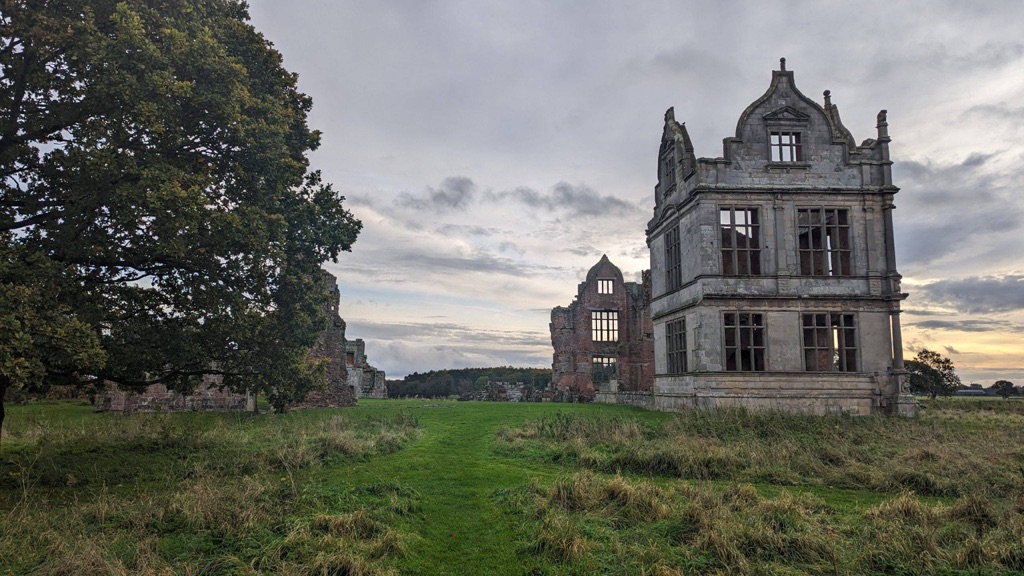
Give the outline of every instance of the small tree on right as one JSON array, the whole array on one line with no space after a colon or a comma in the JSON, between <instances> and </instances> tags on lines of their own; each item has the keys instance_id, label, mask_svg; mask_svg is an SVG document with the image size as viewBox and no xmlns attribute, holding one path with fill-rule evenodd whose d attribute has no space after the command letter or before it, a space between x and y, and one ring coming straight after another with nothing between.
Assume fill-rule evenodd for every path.
<instances>
[{"instance_id":1,"label":"small tree on right","mask_svg":"<svg viewBox=\"0 0 1024 576\"><path fill-rule=\"evenodd\" d=\"M955 370L952 360L937 353L923 348L913 360L905 362L905 366L909 374L911 392L915 394L927 395L934 399L939 395L950 396L961 386L961 381Z\"/></svg>"},{"instance_id":2,"label":"small tree on right","mask_svg":"<svg viewBox=\"0 0 1024 576\"><path fill-rule=\"evenodd\" d=\"M997 380L990 389L999 395L1004 399L1008 399L1008 397L1016 392L1014 383L1006 380Z\"/></svg>"}]
</instances>

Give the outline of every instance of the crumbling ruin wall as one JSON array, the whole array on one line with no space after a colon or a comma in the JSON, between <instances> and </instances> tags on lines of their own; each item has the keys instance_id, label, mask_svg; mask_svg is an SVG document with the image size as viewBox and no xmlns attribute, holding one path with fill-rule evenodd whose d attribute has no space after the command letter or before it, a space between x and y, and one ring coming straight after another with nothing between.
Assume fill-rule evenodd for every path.
<instances>
[{"instance_id":1,"label":"crumbling ruin wall","mask_svg":"<svg viewBox=\"0 0 1024 576\"><path fill-rule=\"evenodd\" d=\"M214 375L206 377L196 391L188 395L170 391L164 385L152 385L138 393L121 389L115 385L110 385L105 393L97 397L97 411L130 412L181 411L218 411L251 410L255 408L253 396L231 392L220 387L221 377ZM347 342L345 338L346 323L339 315L340 293L334 276L323 270L323 279L329 295L324 304L324 311L327 316L326 326L319 336L309 355L310 360L326 360L325 390L311 392L302 402L293 404L292 408L311 407L336 407L351 406L356 403L357 392L348 381L349 375L346 365Z\"/></svg>"},{"instance_id":2,"label":"crumbling ruin wall","mask_svg":"<svg viewBox=\"0 0 1024 576\"><path fill-rule=\"evenodd\" d=\"M370 365L365 354L365 343L361 338L347 342L345 362L349 372L349 382L359 397L380 399L387 398L386 377L385 372Z\"/></svg>"},{"instance_id":3,"label":"crumbling ruin wall","mask_svg":"<svg viewBox=\"0 0 1024 576\"><path fill-rule=\"evenodd\" d=\"M324 312L327 317L327 324L319 336L309 355L309 360L326 362L325 385L324 390L310 392L303 401L293 404L293 408L314 407L340 407L356 405L357 388L349 382L350 373L346 366L347 342L345 336L346 324L339 314L340 294L335 277L323 270L323 280L329 292L329 296L324 305Z\"/></svg>"},{"instance_id":4,"label":"crumbling ruin wall","mask_svg":"<svg viewBox=\"0 0 1024 576\"><path fill-rule=\"evenodd\" d=\"M254 408L254 399L249 395L236 393L221 387L221 377L217 375L207 375L192 394L185 395L168 389L162 384L149 385L142 393L136 393L122 389L115 384L110 384L105 393L97 396L96 411L131 412L171 412L194 411L240 411Z\"/></svg>"},{"instance_id":5,"label":"crumbling ruin wall","mask_svg":"<svg viewBox=\"0 0 1024 576\"><path fill-rule=\"evenodd\" d=\"M643 284L624 282L622 272L603 255L601 260L590 269L584 282L579 284L576 299L566 307L557 307L552 310L550 328L553 348L552 387L562 401L593 401L600 391L650 391L652 386L654 373L653 327L649 312L650 298L649 273L645 272ZM595 320L600 328L595 331Z\"/></svg>"}]
</instances>

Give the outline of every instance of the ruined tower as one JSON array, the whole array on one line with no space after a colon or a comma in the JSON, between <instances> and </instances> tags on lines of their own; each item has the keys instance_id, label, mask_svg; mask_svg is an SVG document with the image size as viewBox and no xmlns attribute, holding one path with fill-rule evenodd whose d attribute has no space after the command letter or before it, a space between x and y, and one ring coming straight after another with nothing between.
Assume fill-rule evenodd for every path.
<instances>
[{"instance_id":1,"label":"ruined tower","mask_svg":"<svg viewBox=\"0 0 1024 576\"><path fill-rule=\"evenodd\" d=\"M901 292L893 241L893 197L899 189L892 184L886 111L877 114L877 137L857 145L826 90L822 106L799 92L783 58L766 92L741 112L734 137L724 138L723 158L697 158L684 124L677 122L672 108L667 111L659 154L655 212L646 232L651 255L652 293L651 308L655 339L654 406L667 410L694 407L738 406L812 412L887 413L913 414L915 405L902 386L903 366L899 303L908 295Z\"/></svg>"},{"instance_id":2,"label":"ruined tower","mask_svg":"<svg viewBox=\"0 0 1024 576\"><path fill-rule=\"evenodd\" d=\"M584 282L579 283L577 297L566 307L557 307L552 310L550 328L554 352L552 368L553 387L561 399L591 401L603 394L619 395L624 403L632 392L649 394L653 376L653 341L650 315L648 311L650 282L645 271L643 283L625 282L621 271L605 255L589 271Z\"/></svg>"}]
</instances>

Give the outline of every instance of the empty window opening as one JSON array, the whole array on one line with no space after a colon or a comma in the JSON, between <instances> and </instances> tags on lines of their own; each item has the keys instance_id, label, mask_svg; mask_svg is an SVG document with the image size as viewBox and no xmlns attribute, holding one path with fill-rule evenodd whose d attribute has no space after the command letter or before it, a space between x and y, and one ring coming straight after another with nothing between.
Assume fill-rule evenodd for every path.
<instances>
[{"instance_id":1,"label":"empty window opening","mask_svg":"<svg viewBox=\"0 0 1024 576\"><path fill-rule=\"evenodd\" d=\"M724 313L724 330L725 370L730 371L765 371L765 327L762 313Z\"/></svg>"},{"instance_id":2,"label":"empty window opening","mask_svg":"<svg viewBox=\"0 0 1024 576\"><path fill-rule=\"evenodd\" d=\"M676 179L676 163L674 157L670 154L663 157L664 175L665 176L664 180L666 193L669 194L674 191Z\"/></svg>"},{"instance_id":3,"label":"empty window opening","mask_svg":"<svg viewBox=\"0 0 1024 576\"><path fill-rule=\"evenodd\" d=\"M594 383L608 383L609 381L618 379L618 371L616 357L600 356L594 356L592 360L592 378Z\"/></svg>"},{"instance_id":4,"label":"empty window opening","mask_svg":"<svg viewBox=\"0 0 1024 576\"><path fill-rule=\"evenodd\" d=\"M613 294L613 280L609 279L597 279L597 290L598 294Z\"/></svg>"},{"instance_id":5,"label":"empty window opening","mask_svg":"<svg viewBox=\"0 0 1024 576\"><path fill-rule=\"evenodd\" d=\"M855 314L829 313L803 313L803 346L806 371L819 372L832 371L853 372L857 371L857 344L855 318Z\"/></svg>"},{"instance_id":6,"label":"empty window opening","mask_svg":"<svg viewBox=\"0 0 1024 576\"><path fill-rule=\"evenodd\" d=\"M679 226L675 225L666 232L665 239L665 249L666 291L673 291L681 288L681 262L680 239Z\"/></svg>"},{"instance_id":7,"label":"empty window opening","mask_svg":"<svg viewBox=\"0 0 1024 576\"><path fill-rule=\"evenodd\" d=\"M761 275L760 259L759 228L758 210L754 208L727 207L720 209L720 216L722 271L722 275Z\"/></svg>"},{"instance_id":8,"label":"empty window opening","mask_svg":"<svg viewBox=\"0 0 1024 576\"><path fill-rule=\"evenodd\" d=\"M813 208L811 209L798 209L798 240L801 276L847 276L851 274L851 258L850 229L848 209Z\"/></svg>"},{"instance_id":9,"label":"empty window opening","mask_svg":"<svg viewBox=\"0 0 1024 576\"><path fill-rule=\"evenodd\" d=\"M354 366L354 352L346 352L346 366L350 367Z\"/></svg>"},{"instance_id":10,"label":"empty window opening","mask_svg":"<svg viewBox=\"0 0 1024 576\"><path fill-rule=\"evenodd\" d=\"M803 160L801 140L801 134L798 132L771 132L770 139L771 162L799 162Z\"/></svg>"},{"instance_id":11,"label":"empty window opening","mask_svg":"<svg viewBox=\"0 0 1024 576\"><path fill-rule=\"evenodd\" d=\"M592 311L592 340L596 342L613 342L618 341L618 311Z\"/></svg>"},{"instance_id":12,"label":"empty window opening","mask_svg":"<svg viewBox=\"0 0 1024 576\"><path fill-rule=\"evenodd\" d=\"M668 362L668 374L679 374L687 372L687 360L686 355L687 351L686 330L685 318L680 320L671 321L666 324L666 347Z\"/></svg>"}]
</instances>

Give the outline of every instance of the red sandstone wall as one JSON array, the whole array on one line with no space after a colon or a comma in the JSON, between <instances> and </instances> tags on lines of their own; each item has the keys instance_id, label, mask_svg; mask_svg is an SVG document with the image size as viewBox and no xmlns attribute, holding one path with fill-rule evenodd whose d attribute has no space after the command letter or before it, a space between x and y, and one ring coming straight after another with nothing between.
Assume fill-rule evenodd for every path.
<instances>
[{"instance_id":1,"label":"red sandstone wall","mask_svg":"<svg viewBox=\"0 0 1024 576\"><path fill-rule=\"evenodd\" d=\"M567 400L593 400L596 391L592 375L592 359L595 355L615 357L618 368L618 389L631 391L650 390L653 384L654 364L653 327L649 312L650 291L649 272L645 272L644 283L640 285L624 282L621 271L603 256L579 286L576 298L568 307L557 307L552 310L550 327L553 349L553 387ZM618 310L618 341L592 341L592 310ZM598 294L598 279L613 279L612 294Z\"/></svg>"}]
</instances>

